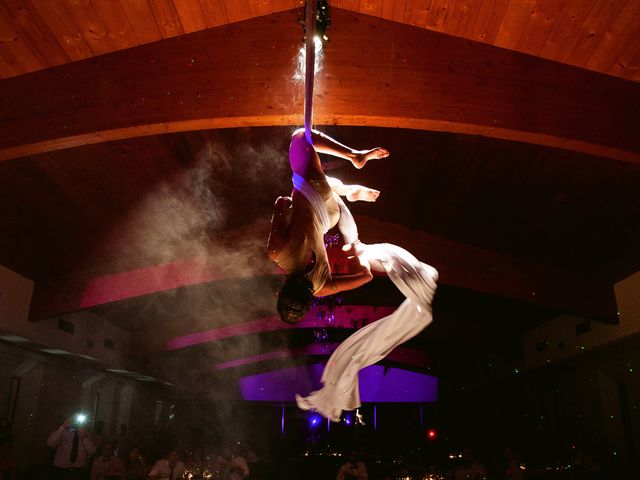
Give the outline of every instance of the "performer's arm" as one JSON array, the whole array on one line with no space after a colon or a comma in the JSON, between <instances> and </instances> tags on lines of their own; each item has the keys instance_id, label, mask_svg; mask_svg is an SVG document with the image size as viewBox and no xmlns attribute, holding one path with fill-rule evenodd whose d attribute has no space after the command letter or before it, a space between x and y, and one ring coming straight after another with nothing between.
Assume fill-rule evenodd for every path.
<instances>
[{"instance_id":1,"label":"performer's arm","mask_svg":"<svg viewBox=\"0 0 640 480\"><path fill-rule=\"evenodd\" d=\"M292 199L289 197L278 197L275 203L271 224L271 231L267 243L268 255L271 260L275 260L279 255L286 244L287 240L287 229L289 221L289 210L292 204Z\"/></svg>"},{"instance_id":2,"label":"performer's arm","mask_svg":"<svg viewBox=\"0 0 640 480\"><path fill-rule=\"evenodd\" d=\"M350 253L353 255L350 257L352 268L350 269L352 273L344 275L336 275L331 277L323 287L322 289L315 293L316 296L325 296L337 293L343 291L355 289L367 283L372 280L373 276L368 262L362 259L355 254L356 248L352 244Z\"/></svg>"}]
</instances>

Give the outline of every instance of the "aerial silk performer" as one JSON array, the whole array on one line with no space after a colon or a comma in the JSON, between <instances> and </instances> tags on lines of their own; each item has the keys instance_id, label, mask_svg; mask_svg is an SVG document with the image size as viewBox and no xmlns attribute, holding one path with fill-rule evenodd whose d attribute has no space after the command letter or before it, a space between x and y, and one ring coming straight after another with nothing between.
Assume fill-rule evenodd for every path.
<instances>
[{"instance_id":1,"label":"aerial silk performer","mask_svg":"<svg viewBox=\"0 0 640 480\"><path fill-rule=\"evenodd\" d=\"M368 263L352 263L353 269L349 275L334 276L331 271L324 242L324 234L337 224L345 239L355 242L357 238L353 236L353 218L340 196L344 196L350 201L376 201L380 192L360 185L345 185L337 179L325 176L317 152L329 154L348 160L357 168L362 168L370 159L388 157L388 151L382 148L367 150L354 150L315 130L310 133L314 144L309 143L304 130L300 129L293 134L289 151L289 159L293 174L293 190L290 197L278 197L274 207L271 232L268 241L268 254L270 259L286 272L287 276L278 298L278 313L283 321L294 324L302 318L310 306L313 296L324 296L359 287L373 278Z\"/></svg>"},{"instance_id":2,"label":"aerial silk performer","mask_svg":"<svg viewBox=\"0 0 640 480\"><path fill-rule=\"evenodd\" d=\"M334 155L349 161L357 168L362 168L369 160L388 157L389 151L380 147L369 150L354 150L312 129L311 122L315 49L313 43L313 1L307 1L306 22L307 27L305 93L305 128L294 132L289 151L289 159L293 174L293 191L291 197L279 197L275 203L268 246L269 257L287 272L287 278L278 298L278 311L282 320L294 324L300 321L310 306L312 296L323 296L360 287L372 279L371 270L386 274L406 298L394 313L359 330L343 342L329 359L322 376L323 388L306 397L296 396L297 405L303 410L313 410L334 421L339 421L343 410L353 410L360 406L358 383L359 370L380 361L397 346L415 336L432 322L431 302L436 289L438 274L434 268L421 262L401 247L389 244L366 245L359 241L357 227L349 210L339 196L344 196L350 201L376 201L380 192L360 185L345 185L338 180L324 175L317 152ZM337 224L350 256L356 259L355 268L347 275L333 275L330 269L324 243L324 233Z\"/></svg>"}]
</instances>

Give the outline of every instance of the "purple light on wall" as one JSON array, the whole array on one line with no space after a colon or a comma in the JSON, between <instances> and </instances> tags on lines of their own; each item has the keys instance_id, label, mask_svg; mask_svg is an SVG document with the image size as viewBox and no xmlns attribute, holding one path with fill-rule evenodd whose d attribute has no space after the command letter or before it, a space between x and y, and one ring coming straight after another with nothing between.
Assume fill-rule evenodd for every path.
<instances>
[{"instance_id":1,"label":"purple light on wall","mask_svg":"<svg viewBox=\"0 0 640 480\"><path fill-rule=\"evenodd\" d=\"M437 377L396 368L388 368L378 365L373 365L362 370L359 375L360 396L363 402L377 403L392 402L437 402ZM324 366L320 363L287 368L240 378L239 384L243 399L251 401L266 401L293 402L296 393L305 395L321 387L320 379Z\"/></svg>"}]
</instances>

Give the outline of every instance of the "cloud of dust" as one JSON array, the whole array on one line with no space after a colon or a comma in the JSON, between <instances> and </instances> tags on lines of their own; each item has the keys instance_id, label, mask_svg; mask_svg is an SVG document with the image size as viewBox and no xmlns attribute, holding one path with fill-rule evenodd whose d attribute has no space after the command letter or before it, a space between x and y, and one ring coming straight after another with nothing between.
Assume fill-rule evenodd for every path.
<instances>
[{"instance_id":1,"label":"cloud of dust","mask_svg":"<svg viewBox=\"0 0 640 480\"><path fill-rule=\"evenodd\" d=\"M243 134L250 135L251 131L231 133L241 139L231 146L219 136L212 135L197 151L190 165L180 174L159 184L138 204L115 234L114 240L121 257L140 266L165 264L194 258L200 261L189 263L192 276L219 274L224 280L174 289L137 300L135 316L139 329L151 337L158 331L157 338L145 338L146 343L161 352L163 343L171 337L195 333L275 315L276 290L280 281L266 274L273 271L273 266L266 257L265 244L268 233L271 208L276 196L290 193L290 171L286 149L289 139L259 144L247 137L246 142L241 140ZM215 374L211 367L215 363L264 353L266 347L258 335L234 337L232 341L210 342L189 348L195 352L162 353L152 361L156 377L178 384L202 385L203 376ZM158 283L166 285L167 279L157 278ZM233 231L230 240L224 236ZM159 276L167 271L159 268Z\"/></svg>"}]
</instances>

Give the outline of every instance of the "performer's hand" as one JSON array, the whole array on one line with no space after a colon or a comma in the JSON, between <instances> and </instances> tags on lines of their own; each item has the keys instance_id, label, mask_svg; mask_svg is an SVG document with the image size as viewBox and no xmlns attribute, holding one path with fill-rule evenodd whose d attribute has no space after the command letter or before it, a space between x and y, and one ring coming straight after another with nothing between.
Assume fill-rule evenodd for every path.
<instances>
[{"instance_id":1,"label":"performer's hand","mask_svg":"<svg viewBox=\"0 0 640 480\"><path fill-rule=\"evenodd\" d=\"M292 204L292 198L288 196L280 196L276 199L274 207L281 209L285 210L283 209L290 207Z\"/></svg>"}]
</instances>

